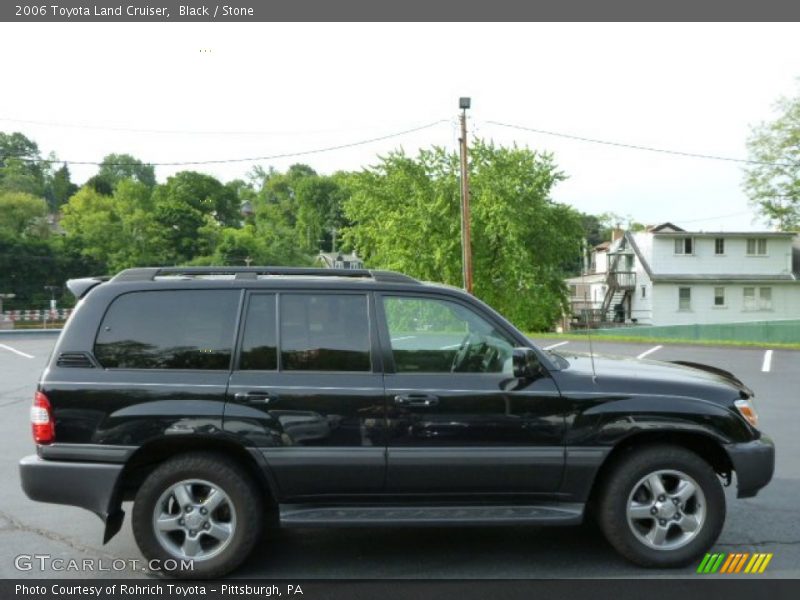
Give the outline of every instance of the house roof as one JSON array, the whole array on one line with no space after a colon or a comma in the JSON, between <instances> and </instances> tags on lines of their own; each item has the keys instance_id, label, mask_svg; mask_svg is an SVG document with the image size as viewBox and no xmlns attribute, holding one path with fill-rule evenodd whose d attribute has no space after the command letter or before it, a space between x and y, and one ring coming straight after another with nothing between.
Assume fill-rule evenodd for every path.
<instances>
[{"instance_id":1,"label":"house roof","mask_svg":"<svg viewBox=\"0 0 800 600\"><path fill-rule=\"evenodd\" d=\"M768 232L758 231L686 231L682 230L678 231L656 231L654 230L650 232L662 237L685 237L689 235L693 237L746 237L750 238L759 237L770 237L779 238L792 237L798 234L791 232L780 232L770 231Z\"/></svg>"},{"instance_id":2,"label":"house roof","mask_svg":"<svg viewBox=\"0 0 800 600\"><path fill-rule=\"evenodd\" d=\"M787 273L783 274L729 274L660 274L651 276L651 280L655 282L752 282L793 282L797 281L795 275Z\"/></svg>"},{"instance_id":3,"label":"house roof","mask_svg":"<svg viewBox=\"0 0 800 600\"><path fill-rule=\"evenodd\" d=\"M675 225L670 222L666 222L648 229L648 231L653 233L664 232L683 232L683 229Z\"/></svg>"}]
</instances>

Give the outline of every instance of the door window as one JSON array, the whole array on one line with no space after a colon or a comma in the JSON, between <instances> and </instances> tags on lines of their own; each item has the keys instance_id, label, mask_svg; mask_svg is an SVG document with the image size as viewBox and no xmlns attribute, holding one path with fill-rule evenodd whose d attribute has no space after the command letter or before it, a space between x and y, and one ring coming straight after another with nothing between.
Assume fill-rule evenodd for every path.
<instances>
[{"instance_id":1,"label":"door window","mask_svg":"<svg viewBox=\"0 0 800 600\"><path fill-rule=\"evenodd\" d=\"M199 369L226 370L230 368L234 328L240 294L237 290L171 290L136 292L121 295L113 301L104 317L95 342L94 353L101 365L107 368L150 369Z\"/></svg>"},{"instance_id":2,"label":"door window","mask_svg":"<svg viewBox=\"0 0 800 600\"><path fill-rule=\"evenodd\" d=\"M239 369L244 370L277 370L277 365L276 302L274 294L255 294L250 297L246 314Z\"/></svg>"},{"instance_id":3,"label":"door window","mask_svg":"<svg viewBox=\"0 0 800 600\"><path fill-rule=\"evenodd\" d=\"M371 371L369 325L366 295L358 294L280 294L280 353L282 370L345 371Z\"/></svg>"},{"instance_id":4,"label":"door window","mask_svg":"<svg viewBox=\"0 0 800 600\"><path fill-rule=\"evenodd\" d=\"M424 372L429 373L463 372L470 373L513 373L512 361L513 341L478 314L458 303L440 299L396 296L382 298L396 371L400 373Z\"/></svg>"}]
</instances>

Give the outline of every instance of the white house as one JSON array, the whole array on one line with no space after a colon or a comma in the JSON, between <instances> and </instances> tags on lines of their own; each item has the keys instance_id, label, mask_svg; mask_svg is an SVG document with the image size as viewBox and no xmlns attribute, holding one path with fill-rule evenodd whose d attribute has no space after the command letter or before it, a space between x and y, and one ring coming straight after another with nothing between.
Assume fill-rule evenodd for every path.
<instances>
[{"instance_id":1,"label":"white house","mask_svg":"<svg viewBox=\"0 0 800 600\"><path fill-rule=\"evenodd\" d=\"M583 276L605 278L605 289L602 305L593 304L595 320L656 325L738 322L800 318L800 249L793 233L779 232L718 232L686 231L669 222L639 233L626 232L611 243L606 253L606 269Z\"/></svg>"}]
</instances>

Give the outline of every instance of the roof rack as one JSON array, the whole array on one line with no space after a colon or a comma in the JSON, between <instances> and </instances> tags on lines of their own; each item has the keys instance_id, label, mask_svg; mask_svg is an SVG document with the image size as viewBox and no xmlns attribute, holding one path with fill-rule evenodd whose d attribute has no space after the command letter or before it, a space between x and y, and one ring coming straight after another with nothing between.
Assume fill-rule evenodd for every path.
<instances>
[{"instance_id":1,"label":"roof rack","mask_svg":"<svg viewBox=\"0 0 800 600\"><path fill-rule=\"evenodd\" d=\"M169 276L184 277L191 277L215 275L232 275L237 279L256 279L261 276L337 277L360 278L370 278L378 282L393 283L420 283L416 279L398 272L378 270L356 269L342 269L291 267L254 266L246 267L226 267L222 266L196 267L155 267L133 268L124 270L113 277L112 281L118 282L125 281L152 281L159 277Z\"/></svg>"}]
</instances>

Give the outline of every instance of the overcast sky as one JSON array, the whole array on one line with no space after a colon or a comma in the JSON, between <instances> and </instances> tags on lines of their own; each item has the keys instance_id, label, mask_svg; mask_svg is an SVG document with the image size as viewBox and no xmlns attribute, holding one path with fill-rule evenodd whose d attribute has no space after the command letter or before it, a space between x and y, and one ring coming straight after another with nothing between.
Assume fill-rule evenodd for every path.
<instances>
[{"instance_id":1,"label":"overcast sky","mask_svg":"<svg viewBox=\"0 0 800 600\"><path fill-rule=\"evenodd\" d=\"M3 58L0 131L21 131L36 141L45 155L54 150L61 159L97 161L110 152L125 152L150 162L230 159L298 152L368 139L442 120L434 127L389 140L304 157L272 160L262 164L284 169L294 162L305 162L322 173L374 164L376 155L401 146L409 152L434 144L456 148L457 97L472 96L471 128L478 136L552 152L569 179L555 188L553 198L590 213L611 211L647 224L668 221L696 230L747 230L760 228L741 188L741 164L671 156L586 143L489 125L491 120L618 142L742 158L750 125L772 117L775 99L800 92L800 24L652 24L177 24L11 24L0 25L0 54ZM191 167L227 180L244 176L254 162ZM82 183L97 168L71 165L74 180ZM160 181L182 167L157 167Z\"/></svg>"}]
</instances>

